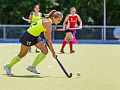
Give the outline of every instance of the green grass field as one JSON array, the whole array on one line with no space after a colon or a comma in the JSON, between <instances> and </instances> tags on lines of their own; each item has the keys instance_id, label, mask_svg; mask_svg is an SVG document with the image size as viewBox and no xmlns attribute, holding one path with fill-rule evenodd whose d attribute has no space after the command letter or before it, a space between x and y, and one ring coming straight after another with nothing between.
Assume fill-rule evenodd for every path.
<instances>
[{"instance_id":1,"label":"green grass field","mask_svg":"<svg viewBox=\"0 0 120 90\"><path fill-rule=\"evenodd\" d=\"M59 51L61 47L61 45L54 45L55 50L58 55L58 58L61 62L69 74L71 71L73 74L72 78L67 78L58 64L52 56L50 50L47 56L37 67L38 71L42 72L40 73L42 74L37 75L30 72L26 70L27 66L32 63L38 53L35 53L35 47L32 47L32 52L27 54L21 61L14 66L13 65L12 72L15 74L10 76L6 74L6 73L3 67L4 64L8 63L13 56L19 53L20 45L21 44L16 44L12 45L8 44L0 44L0 90L120 90L120 46L118 45L74 45L74 49L76 52L72 54L69 53L69 46L68 44L65 48L65 54L60 54ZM81 72L81 76L77 76L77 72Z\"/></svg>"}]
</instances>

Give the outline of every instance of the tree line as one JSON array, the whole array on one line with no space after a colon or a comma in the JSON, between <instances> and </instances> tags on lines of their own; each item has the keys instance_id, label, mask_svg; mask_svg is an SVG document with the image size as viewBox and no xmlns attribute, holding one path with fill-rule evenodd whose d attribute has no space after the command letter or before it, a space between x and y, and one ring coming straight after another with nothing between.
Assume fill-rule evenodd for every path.
<instances>
[{"instance_id":1,"label":"tree line","mask_svg":"<svg viewBox=\"0 0 120 90\"><path fill-rule=\"evenodd\" d=\"M64 16L64 17L61 23L61 25L66 15L69 14L69 11L71 7L75 7L77 10L77 14L79 14L83 22L83 25L103 25L104 23L103 16L104 18L104 0L31 0L0 0L0 24L28 24L27 22L23 21L21 17L23 16L27 18L29 17L30 11L31 13L33 9L36 4L40 5L40 12L45 14L50 12L52 9L56 9L58 11L62 12ZM106 0L106 24L109 25L114 25L119 26L120 24L120 0Z\"/></svg>"}]
</instances>

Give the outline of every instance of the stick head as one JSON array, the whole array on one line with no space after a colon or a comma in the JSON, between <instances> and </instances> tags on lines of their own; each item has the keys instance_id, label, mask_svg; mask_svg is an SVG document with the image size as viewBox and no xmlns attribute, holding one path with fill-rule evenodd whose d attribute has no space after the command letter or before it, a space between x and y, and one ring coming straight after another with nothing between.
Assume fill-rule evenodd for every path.
<instances>
[{"instance_id":1,"label":"stick head","mask_svg":"<svg viewBox=\"0 0 120 90\"><path fill-rule=\"evenodd\" d=\"M72 73L71 72L69 76L66 77L71 78L72 77Z\"/></svg>"}]
</instances>

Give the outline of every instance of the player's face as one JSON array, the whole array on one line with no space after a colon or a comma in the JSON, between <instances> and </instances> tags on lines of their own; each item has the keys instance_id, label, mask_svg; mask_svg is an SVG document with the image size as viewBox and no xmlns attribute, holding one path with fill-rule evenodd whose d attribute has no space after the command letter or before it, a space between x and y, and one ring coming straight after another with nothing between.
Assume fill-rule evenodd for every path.
<instances>
[{"instance_id":1,"label":"player's face","mask_svg":"<svg viewBox=\"0 0 120 90\"><path fill-rule=\"evenodd\" d=\"M56 25L60 23L62 19L62 17L57 18L53 17L53 23L57 24Z\"/></svg>"},{"instance_id":2,"label":"player's face","mask_svg":"<svg viewBox=\"0 0 120 90\"><path fill-rule=\"evenodd\" d=\"M73 9L70 11L73 16L76 12L76 9Z\"/></svg>"},{"instance_id":3,"label":"player's face","mask_svg":"<svg viewBox=\"0 0 120 90\"><path fill-rule=\"evenodd\" d=\"M39 12L40 9L38 5L36 6L35 6L34 10L37 12Z\"/></svg>"}]
</instances>

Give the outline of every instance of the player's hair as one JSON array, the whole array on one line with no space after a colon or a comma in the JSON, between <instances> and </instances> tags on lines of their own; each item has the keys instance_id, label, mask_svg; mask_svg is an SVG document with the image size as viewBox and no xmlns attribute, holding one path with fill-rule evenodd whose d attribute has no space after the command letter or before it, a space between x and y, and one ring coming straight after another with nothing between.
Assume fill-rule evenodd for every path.
<instances>
[{"instance_id":1,"label":"player's hair","mask_svg":"<svg viewBox=\"0 0 120 90\"><path fill-rule=\"evenodd\" d=\"M71 12L72 8L73 9L77 10L76 9L75 7L71 7L70 10L70 14Z\"/></svg>"},{"instance_id":2,"label":"player's hair","mask_svg":"<svg viewBox=\"0 0 120 90\"><path fill-rule=\"evenodd\" d=\"M34 14L32 13L36 11L34 10L29 14L33 15ZM40 5L37 4L33 7L35 8L35 7Z\"/></svg>"},{"instance_id":3,"label":"player's hair","mask_svg":"<svg viewBox=\"0 0 120 90\"><path fill-rule=\"evenodd\" d=\"M35 8L37 6L41 7L37 4L33 7ZM34 10L33 10L34 12L36 11Z\"/></svg>"},{"instance_id":4,"label":"player's hair","mask_svg":"<svg viewBox=\"0 0 120 90\"><path fill-rule=\"evenodd\" d=\"M53 10L48 14L47 15L45 18L50 18L55 17L56 18L63 17L63 14L61 12L54 10Z\"/></svg>"}]
</instances>

